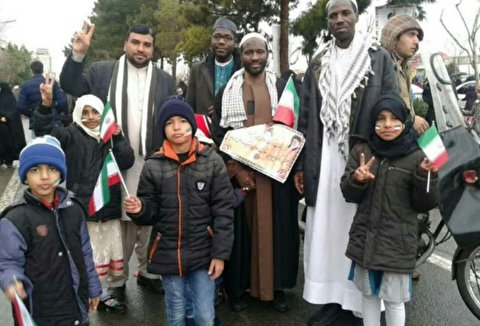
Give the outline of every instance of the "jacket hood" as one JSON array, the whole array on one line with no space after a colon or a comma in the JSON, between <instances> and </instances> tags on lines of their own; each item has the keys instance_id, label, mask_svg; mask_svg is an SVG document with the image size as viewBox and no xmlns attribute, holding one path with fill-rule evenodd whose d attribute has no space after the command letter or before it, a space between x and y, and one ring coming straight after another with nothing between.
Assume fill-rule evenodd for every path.
<instances>
[{"instance_id":1,"label":"jacket hood","mask_svg":"<svg viewBox=\"0 0 480 326\"><path fill-rule=\"evenodd\" d=\"M381 37L380 41L382 46L386 49L391 53L395 51L395 45L398 40L399 36L403 33L409 30L417 30L419 34L418 37L422 42L424 34L422 29L420 25L416 19L408 15L404 14L400 14L394 16L388 20L382 31Z\"/></svg>"}]
</instances>

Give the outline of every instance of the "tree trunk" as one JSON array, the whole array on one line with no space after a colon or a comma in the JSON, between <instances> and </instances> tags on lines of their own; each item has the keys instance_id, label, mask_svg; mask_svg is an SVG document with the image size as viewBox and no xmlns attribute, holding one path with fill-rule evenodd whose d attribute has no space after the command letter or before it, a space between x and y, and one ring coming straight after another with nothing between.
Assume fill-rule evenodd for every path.
<instances>
[{"instance_id":1,"label":"tree trunk","mask_svg":"<svg viewBox=\"0 0 480 326\"><path fill-rule=\"evenodd\" d=\"M280 50L280 72L284 72L285 70L289 69L289 50L288 46L289 26L289 0L281 0L280 11L280 46L279 44Z\"/></svg>"},{"instance_id":2,"label":"tree trunk","mask_svg":"<svg viewBox=\"0 0 480 326\"><path fill-rule=\"evenodd\" d=\"M175 58L172 62L172 76L176 82L176 78L177 62L177 58Z\"/></svg>"}]
</instances>

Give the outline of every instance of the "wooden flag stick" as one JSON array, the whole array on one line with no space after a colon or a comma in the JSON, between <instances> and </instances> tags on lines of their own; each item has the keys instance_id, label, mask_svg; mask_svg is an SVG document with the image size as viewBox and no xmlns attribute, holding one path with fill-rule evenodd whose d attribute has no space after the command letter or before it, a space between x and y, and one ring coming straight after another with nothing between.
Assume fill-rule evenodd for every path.
<instances>
[{"instance_id":1,"label":"wooden flag stick","mask_svg":"<svg viewBox=\"0 0 480 326\"><path fill-rule=\"evenodd\" d=\"M428 170L427 179L427 184L426 193L429 193L430 183L431 176L431 172L432 171Z\"/></svg>"}]
</instances>

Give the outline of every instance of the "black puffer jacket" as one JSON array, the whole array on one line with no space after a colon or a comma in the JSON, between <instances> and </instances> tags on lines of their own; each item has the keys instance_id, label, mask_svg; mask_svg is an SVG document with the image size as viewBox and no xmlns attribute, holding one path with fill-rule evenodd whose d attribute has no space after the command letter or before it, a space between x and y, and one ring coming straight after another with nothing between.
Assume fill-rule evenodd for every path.
<instances>
[{"instance_id":1,"label":"black puffer jacket","mask_svg":"<svg viewBox=\"0 0 480 326\"><path fill-rule=\"evenodd\" d=\"M41 107L35 112L34 127L36 135L41 136L47 134L54 136L60 141L61 146L65 153L68 172L66 183L67 189L75 193L77 199L88 209L88 204L91 197L97 180L103 164L110 148L112 149L120 170L125 170L131 167L134 162L134 153L127 140L122 135L116 136L112 136L113 142L113 147L111 147L111 142L105 144L96 140L84 132L82 128L74 123L70 127L56 126L52 125L52 116L49 108ZM110 202L99 211L93 217L88 217L87 221L105 221L122 217L121 194L121 184L116 184L110 188Z\"/></svg>"},{"instance_id":2,"label":"black puffer jacket","mask_svg":"<svg viewBox=\"0 0 480 326\"><path fill-rule=\"evenodd\" d=\"M234 193L224 163L220 156L208 146L194 142L187 160L180 164L170 144L166 140L160 151L148 158L142 170L137 193L143 204L142 211L138 214L128 214L134 222L141 225L153 225L148 252L148 272L163 275L184 275L189 272L208 267L212 258L228 260L233 243L233 211Z\"/></svg>"},{"instance_id":3,"label":"black puffer jacket","mask_svg":"<svg viewBox=\"0 0 480 326\"><path fill-rule=\"evenodd\" d=\"M350 238L347 248L346 255L351 259L367 269L404 273L413 272L415 265L417 249L417 237L418 227L417 216L419 212L425 212L437 206L439 197L437 185L437 177L431 178L429 194L426 190L427 184L426 171L418 167L425 156L421 150L417 150L404 157L393 159L376 158L370 171L375 175L375 179L365 184L355 183L352 178L355 171L359 165L361 152L365 154L365 161L369 160L373 154L368 144L362 143L354 146L346 166L345 173L341 180L341 188L346 201L359 204L350 230Z\"/></svg>"}]
</instances>

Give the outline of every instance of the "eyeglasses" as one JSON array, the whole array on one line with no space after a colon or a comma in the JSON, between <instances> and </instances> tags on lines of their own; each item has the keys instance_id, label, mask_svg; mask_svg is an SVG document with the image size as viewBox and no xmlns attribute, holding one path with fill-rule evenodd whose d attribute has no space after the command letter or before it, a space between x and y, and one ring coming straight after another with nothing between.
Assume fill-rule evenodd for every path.
<instances>
[{"instance_id":1,"label":"eyeglasses","mask_svg":"<svg viewBox=\"0 0 480 326\"><path fill-rule=\"evenodd\" d=\"M226 41L233 41L234 39L232 35L224 34L226 35L218 34L213 34L212 37L215 41L220 41L222 39Z\"/></svg>"}]
</instances>

